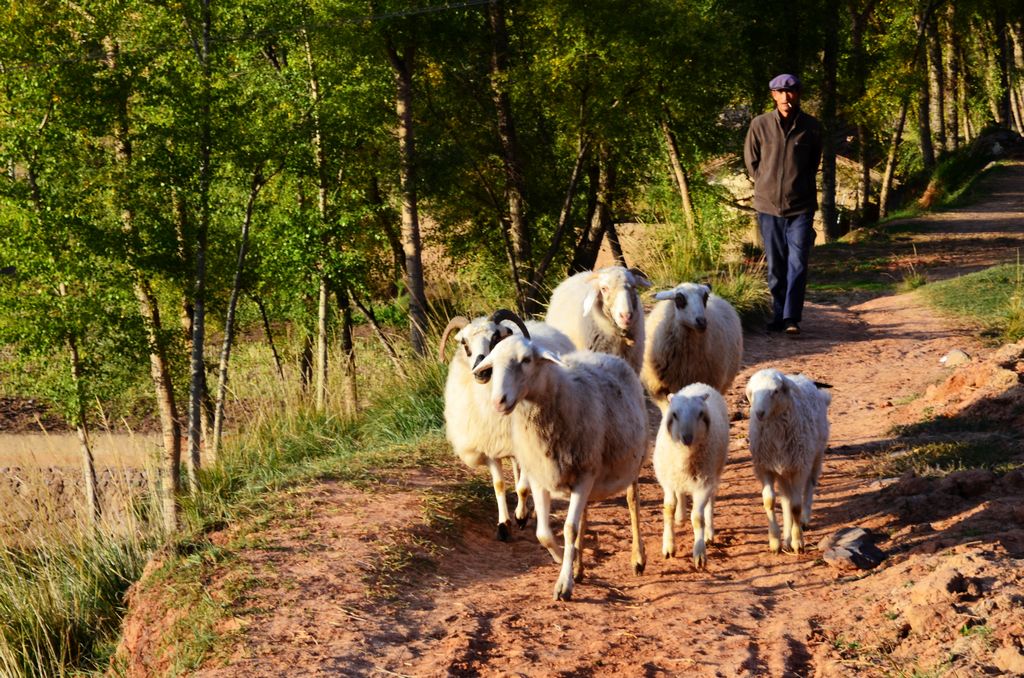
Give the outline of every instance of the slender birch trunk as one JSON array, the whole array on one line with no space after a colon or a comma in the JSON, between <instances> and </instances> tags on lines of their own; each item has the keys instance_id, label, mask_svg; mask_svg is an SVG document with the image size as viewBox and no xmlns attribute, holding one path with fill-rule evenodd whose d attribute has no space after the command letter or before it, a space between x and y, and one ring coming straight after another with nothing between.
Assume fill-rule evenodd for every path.
<instances>
[{"instance_id":1,"label":"slender birch trunk","mask_svg":"<svg viewBox=\"0 0 1024 678\"><path fill-rule=\"evenodd\" d=\"M212 181L212 75L210 49L210 39L212 19L210 0L201 0L202 34L198 56L201 68L202 87L200 113L200 150L199 183L200 216L196 234L195 271L193 286L193 303L192 346L190 368L188 434L189 453L187 466L190 491L195 492L198 486L198 472L201 466L201 449L203 442L204 408L208 413L205 354L206 261L210 218L210 189Z\"/></svg>"},{"instance_id":2,"label":"slender birch trunk","mask_svg":"<svg viewBox=\"0 0 1024 678\"><path fill-rule=\"evenodd\" d=\"M341 344L343 359L343 366L345 389L345 412L347 416L354 417L358 411L358 395L355 348L352 331L353 323L351 305L351 298L348 288L340 287L336 293L341 319Z\"/></svg>"},{"instance_id":3,"label":"slender birch trunk","mask_svg":"<svg viewBox=\"0 0 1024 678\"><path fill-rule=\"evenodd\" d=\"M590 142L580 138L576 159L570 177L555 231L546 253L540 265L535 272L534 287L540 290L549 267L559 249L567 229L573 202Z\"/></svg>"},{"instance_id":4,"label":"slender birch trunk","mask_svg":"<svg viewBox=\"0 0 1024 678\"><path fill-rule=\"evenodd\" d=\"M262 299L258 294L250 292L249 295L256 305L261 317L264 330L268 345L271 351L276 371L280 380L284 381L285 377L282 362L274 341L272 329L267 311Z\"/></svg>"},{"instance_id":5,"label":"slender birch trunk","mask_svg":"<svg viewBox=\"0 0 1024 678\"><path fill-rule=\"evenodd\" d=\"M901 142L909 107L909 99L904 97L900 110L895 129L891 138L883 180L880 188L879 205L879 215L882 219L888 215L888 204L894 176L898 150Z\"/></svg>"},{"instance_id":6,"label":"slender birch trunk","mask_svg":"<svg viewBox=\"0 0 1024 678\"><path fill-rule=\"evenodd\" d=\"M388 37L386 51L394 73L396 91L395 108L398 125L398 140L400 159L399 175L402 198L402 239L406 265L406 284L409 297L410 338L413 349L418 356L425 356L427 351L425 336L427 329L426 305L422 264L416 169L416 157L413 115L413 69L414 47L407 47L401 55Z\"/></svg>"},{"instance_id":7,"label":"slender birch trunk","mask_svg":"<svg viewBox=\"0 0 1024 678\"><path fill-rule=\"evenodd\" d=\"M218 371L218 388L214 408L214 420L210 453L212 459L217 459L223 432L225 402L227 391L229 363L234 337L236 311L241 285L255 201L264 183L261 169L257 168L254 172L242 227L233 283L226 314L223 343L220 355Z\"/></svg>"},{"instance_id":8,"label":"slender birch trunk","mask_svg":"<svg viewBox=\"0 0 1024 678\"><path fill-rule=\"evenodd\" d=\"M682 208L689 236L692 242L696 244L696 222L695 213L691 197L687 178L681 162L677 143L666 118L663 118L660 124L680 198Z\"/></svg>"}]
</instances>

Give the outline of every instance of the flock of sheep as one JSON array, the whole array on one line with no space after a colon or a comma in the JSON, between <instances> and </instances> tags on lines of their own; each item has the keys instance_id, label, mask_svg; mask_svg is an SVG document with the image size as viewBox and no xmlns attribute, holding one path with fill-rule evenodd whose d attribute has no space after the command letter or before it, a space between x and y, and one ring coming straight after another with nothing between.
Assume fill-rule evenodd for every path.
<instances>
[{"instance_id":1,"label":"flock of sheep","mask_svg":"<svg viewBox=\"0 0 1024 678\"><path fill-rule=\"evenodd\" d=\"M443 361L452 332L457 345L450 362L445 391L446 435L456 454L468 465L489 467L498 508L498 538L508 539L511 524L500 460L511 458L518 500L514 515L522 528L528 519L527 496L532 493L537 520L536 537L561 567L554 591L555 600L570 600L574 583L583 577L582 546L588 503L626 492L632 528L631 564L636 574L643 573L646 560L639 527L638 478L649 451L645 390L662 414L653 452L653 467L664 492L663 556L675 555L673 524L683 522L686 494L692 495L693 561L698 569L707 565L706 543L714 541L713 515L715 495L726 462L730 417L722 395L732 384L741 364L743 345L740 319L730 304L702 284L684 283L655 295L656 304L645 318L638 291L652 284L635 271L615 266L573 275L554 289L544 322L525 321L506 309L472 320L460 316L452 319L442 335L438 355ZM827 412L831 394L806 377L765 368L748 380L750 452L769 522L769 548L775 554L784 546L800 553L829 434ZM551 497L569 500L560 549L550 526ZM774 512L776 487L781 497L783 524L781 535Z\"/></svg>"}]
</instances>

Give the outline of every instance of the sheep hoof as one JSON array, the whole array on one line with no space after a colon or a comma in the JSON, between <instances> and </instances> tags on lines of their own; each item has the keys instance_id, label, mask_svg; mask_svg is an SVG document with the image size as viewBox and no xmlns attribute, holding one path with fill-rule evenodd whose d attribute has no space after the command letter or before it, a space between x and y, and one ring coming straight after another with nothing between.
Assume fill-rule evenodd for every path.
<instances>
[{"instance_id":1,"label":"sheep hoof","mask_svg":"<svg viewBox=\"0 0 1024 678\"><path fill-rule=\"evenodd\" d=\"M670 559L674 556L674 552L667 550L663 550L663 555L666 560Z\"/></svg>"},{"instance_id":2,"label":"sheep hoof","mask_svg":"<svg viewBox=\"0 0 1024 678\"><path fill-rule=\"evenodd\" d=\"M693 562L695 569L699 570L706 569L707 559L705 554L695 554L693 557Z\"/></svg>"},{"instance_id":3,"label":"sheep hoof","mask_svg":"<svg viewBox=\"0 0 1024 678\"><path fill-rule=\"evenodd\" d=\"M777 555L781 552L781 545L779 539L770 539L769 544L769 548L770 552Z\"/></svg>"},{"instance_id":4,"label":"sheep hoof","mask_svg":"<svg viewBox=\"0 0 1024 678\"><path fill-rule=\"evenodd\" d=\"M506 521L498 524L497 529L497 537L500 541L507 542L510 537L510 521Z\"/></svg>"},{"instance_id":5,"label":"sheep hoof","mask_svg":"<svg viewBox=\"0 0 1024 678\"><path fill-rule=\"evenodd\" d=\"M634 564L634 574L638 576L643 574L645 569L645 563L642 562Z\"/></svg>"},{"instance_id":6,"label":"sheep hoof","mask_svg":"<svg viewBox=\"0 0 1024 678\"><path fill-rule=\"evenodd\" d=\"M529 512L527 514L521 517L517 515L516 518L516 522L518 526L521 530L526 528L529 521Z\"/></svg>"},{"instance_id":7,"label":"sheep hoof","mask_svg":"<svg viewBox=\"0 0 1024 678\"><path fill-rule=\"evenodd\" d=\"M554 601L570 601L572 597L572 588L571 584L563 584L560 578L556 585L554 593Z\"/></svg>"}]
</instances>

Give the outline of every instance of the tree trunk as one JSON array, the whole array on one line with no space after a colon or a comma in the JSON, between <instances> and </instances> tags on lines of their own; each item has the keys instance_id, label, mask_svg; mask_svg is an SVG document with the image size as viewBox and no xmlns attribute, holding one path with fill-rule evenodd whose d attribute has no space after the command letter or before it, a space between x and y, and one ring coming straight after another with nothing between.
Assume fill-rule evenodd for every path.
<instances>
[{"instance_id":1,"label":"tree trunk","mask_svg":"<svg viewBox=\"0 0 1024 678\"><path fill-rule=\"evenodd\" d=\"M867 78L863 40L865 30L872 15L877 0L869 0L862 9L851 5L851 43L854 77L854 92L855 100L862 101L865 95ZM866 223L870 216L871 189L870 172L871 167L869 138L871 134L870 129L862 120L857 123L857 133L860 167L860 193L862 197L859 223Z\"/></svg>"},{"instance_id":2,"label":"tree trunk","mask_svg":"<svg viewBox=\"0 0 1024 678\"><path fill-rule=\"evenodd\" d=\"M955 4L949 4L948 9L948 19L950 27L945 51L948 56L949 68L947 81L949 90L949 98L947 135L951 150L959 150L960 140L960 121L959 116L961 91L960 65L961 59L955 8Z\"/></svg>"},{"instance_id":3,"label":"tree trunk","mask_svg":"<svg viewBox=\"0 0 1024 678\"><path fill-rule=\"evenodd\" d=\"M590 143L581 139L578 145L578 152L570 178L556 228L550 244L540 265L535 272L534 289L541 289L548 269L559 249L562 241L567 230L573 201L588 148Z\"/></svg>"},{"instance_id":4,"label":"tree trunk","mask_svg":"<svg viewBox=\"0 0 1024 678\"><path fill-rule=\"evenodd\" d=\"M202 30L200 50L198 55L201 67L200 148L199 183L200 217L197 230L195 257L195 275L193 283L193 326L190 377L188 438L189 446L188 469L190 491L196 491L198 480L198 471L201 465L201 446L203 442L204 409L208 396L206 384L205 345L206 260L209 227L211 215L210 204L210 189L212 181L212 85L210 51L210 40L212 17L210 0L201 0Z\"/></svg>"},{"instance_id":5,"label":"tree trunk","mask_svg":"<svg viewBox=\"0 0 1024 678\"><path fill-rule=\"evenodd\" d=\"M673 173L677 186L690 240L695 244L697 240L695 215L690 193L687 178L681 162L677 143L666 117L661 120L661 129L666 145Z\"/></svg>"},{"instance_id":6,"label":"tree trunk","mask_svg":"<svg viewBox=\"0 0 1024 678\"><path fill-rule=\"evenodd\" d=\"M1011 123L1010 84L1011 61L1012 55L1008 37L1009 33L1005 10L1001 5L997 5L994 13L993 26L996 44L995 55L997 70L999 79L998 86L999 95L997 101L997 122L1000 126L1009 128Z\"/></svg>"},{"instance_id":7,"label":"tree trunk","mask_svg":"<svg viewBox=\"0 0 1024 678\"><path fill-rule=\"evenodd\" d=\"M315 365L316 369L315 378L315 407L317 412L322 413L326 410L328 366L328 296L329 292L327 279L323 276L320 281L319 292L317 334L316 348L317 348Z\"/></svg>"},{"instance_id":8,"label":"tree trunk","mask_svg":"<svg viewBox=\"0 0 1024 678\"><path fill-rule=\"evenodd\" d=\"M895 169L898 150L901 142L909 107L909 98L903 98L895 129L890 144L886 165L879 196L879 215L882 219L888 215L888 205Z\"/></svg>"},{"instance_id":9,"label":"tree trunk","mask_svg":"<svg viewBox=\"0 0 1024 678\"><path fill-rule=\"evenodd\" d=\"M314 365L314 347L313 336L307 326L304 330L303 344L303 348L300 354L300 377L303 392L308 392L313 379Z\"/></svg>"},{"instance_id":10,"label":"tree trunk","mask_svg":"<svg viewBox=\"0 0 1024 678\"><path fill-rule=\"evenodd\" d=\"M180 489L181 434L170 369L157 301L147 280L136 270L134 289L149 339L151 376L156 394L165 454L160 489L165 534L172 535L177 531L178 509L177 496Z\"/></svg>"},{"instance_id":11,"label":"tree trunk","mask_svg":"<svg viewBox=\"0 0 1024 678\"><path fill-rule=\"evenodd\" d=\"M400 160L400 183L402 195L402 238L405 257L406 285L409 296L410 339L414 352L420 356L425 356L427 351L425 336L427 328L426 305L422 266L416 171L416 160L413 115L413 62L414 48L408 47L401 56L388 38L387 53L394 73L396 89L395 105L397 118Z\"/></svg>"},{"instance_id":12,"label":"tree trunk","mask_svg":"<svg viewBox=\"0 0 1024 678\"><path fill-rule=\"evenodd\" d=\"M164 459L159 486L163 515L164 534L170 536L177 532L178 510L178 493L180 489L181 434L166 344L157 301L148 280L136 264L139 255L133 214L129 209L121 213L122 229L129 243L130 269L133 279L133 288L149 341L151 373L161 425L164 449ZM123 168L123 176L131 176L132 150L129 132L128 93L126 88L125 94L117 102L118 108L114 131L115 159ZM107 67L117 76L119 48L113 41L105 40ZM131 204L131 196L127 196L122 203Z\"/></svg>"},{"instance_id":13,"label":"tree trunk","mask_svg":"<svg viewBox=\"0 0 1024 678\"><path fill-rule=\"evenodd\" d=\"M385 202L380 190L379 182L376 176L370 178L369 195L370 204L375 208L376 219L388 242L391 249L393 261L393 277L394 283L391 290L392 295L397 294L397 283L405 277L406 273L405 267L406 263L400 234L394 227L392 222L393 210Z\"/></svg>"},{"instance_id":14,"label":"tree trunk","mask_svg":"<svg viewBox=\"0 0 1024 678\"><path fill-rule=\"evenodd\" d=\"M249 296L256 305L261 317L265 333L279 379L284 381L285 377L282 363L273 338L272 329L266 308L260 296L250 291Z\"/></svg>"},{"instance_id":15,"label":"tree trunk","mask_svg":"<svg viewBox=\"0 0 1024 678\"><path fill-rule=\"evenodd\" d=\"M944 72L944 63L942 49L942 41L939 28L938 16L934 12L927 24L928 65L929 77L929 97L931 104L930 111L931 115L930 126L933 131L936 144L936 152L942 154L947 150L948 146L945 124L946 117L945 110L945 102L946 86Z\"/></svg>"},{"instance_id":16,"label":"tree trunk","mask_svg":"<svg viewBox=\"0 0 1024 678\"><path fill-rule=\"evenodd\" d=\"M358 411L358 396L355 347L353 342L352 327L353 326L350 294L346 286L341 286L335 291L342 322L341 348L344 357L345 411L349 417L355 417Z\"/></svg>"},{"instance_id":17,"label":"tree trunk","mask_svg":"<svg viewBox=\"0 0 1024 678\"><path fill-rule=\"evenodd\" d=\"M85 502L89 523L95 527L101 514L101 509L98 496L96 474L93 454L91 450L82 381L83 377L77 340L74 334L69 332L66 341L69 353L70 369L75 401L75 419L74 423L82 455L83 475ZM58 284L58 291L61 297L67 298L67 287L63 282Z\"/></svg>"},{"instance_id":18,"label":"tree trunk","mask_svg":"<svg viewBox=\"0 0 1024 678\"><path fill-rule=\"evenodd\" d=\"M606 150L602 149L599 155L597 184L594 199L594 207L590 226L585 237L578 246L571 266L570 273L592 270L595 265L599 252L600 246L609 226L613 224L612 215L612 203L615 186L615 174L614 167Z\"/></svg>"},{"instance_id":19,"label":"tree trunk","mask_svg":"<svg viewBox=\"0 0 1024 678\"><path fill-rule=\"evenodd\" d=\"M322 238L326 239L328 208L328 179L326 153L323 142L320 84L307 30L301 31L309 74L309 94L311 106L313 158L317 176L317 211ZM320 277L318 312L317 352L315 388L315 411L323 413L326 407L328 362L328 275L325 262L321 261L318 265L320 269Z\"/></svg>"},{"instance_id":20,"label":"tree trunk","mask_svg":"<svg viewBox=\"0 0 1024 678\"><path fill-rule=\"evenodd\" d=\"M838 37L839 7L837 3L826 3L824 28L825 32L824 49L822 55L822 122L821 197L820 206L826 242L833 242L841 236L836 201L836 153L835 140L837 124L836 111L838 60Z\"/></svg>"},{"instance_id":21,"label":"tree trunk","mask_svg":"<svg viewBox=\"0 0 1024 678\"><path fill-rule=\"evenodd\" d=\"M627 267L625 256L619 238L616 226L614 222L610 222L607 226L605 235L614 259L618 266Z\"/></svg>"},{"instance_id":22,"label":"tree trunk","mask_svg":"<svg viewBox=\"0 0 1024 678\"><path fill-rule=\"evenodd\" d=\"M508 74L508 38L503 0L489 0L489 16L492 40L492 50L490 68L490 81L493 101L497 115L498 134L502 149L512 246L517 272L517 288L522 291L518 303L520 314L531 317L541 309L538 292L534 287L534 276L531 229L525 214L525 186L510 98L507 90Z\"/></svg>"},{"instance_id":23,"label":"tree trunk","mask_svg":"<svg viewBox=\"0 0 1024 678\"><path fill-rule=\"evenodd\" d=\"M261 167L254 171L242 227L233 283L226 314L223 343L220 356L218 374L218 387L214 409L214 424L210 452L212 458L217 459L223 432L224 412L227 388L229 363L234 334L236 309L241 288L244 267L255 201L264 183Z\"/></svg>"},{"instance_id":24,"label":"tree trunk","mask_svg":"<svg viewBox=\"0 0 1024 678\"><path fill-rule=\"evenodd\" d=\"M371 307L363 304L358 296L353 293L352 298L356 306L369 321L375 333L396 370L397 373L404 378L407 378L407 373L391 341L383 331Z\"/></svg>"}]
</instances>

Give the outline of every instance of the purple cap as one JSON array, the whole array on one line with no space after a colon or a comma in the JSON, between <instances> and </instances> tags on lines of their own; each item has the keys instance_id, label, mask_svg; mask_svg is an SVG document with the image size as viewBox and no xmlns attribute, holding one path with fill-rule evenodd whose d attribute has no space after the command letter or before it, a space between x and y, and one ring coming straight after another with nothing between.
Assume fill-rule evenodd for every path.
<instances>
[{"instance_id":1,"label":"purple cap","mask_svg":"<svg viewBox=\"0 0 1024 678\"><path fill-rule=\"evenodd\" d=\"M774 91L777 90L799 90L801 86L800 80L795 76L791 74L780 74L773 78L769 84L769 89Z\"/></svg>"}]
</instances>

